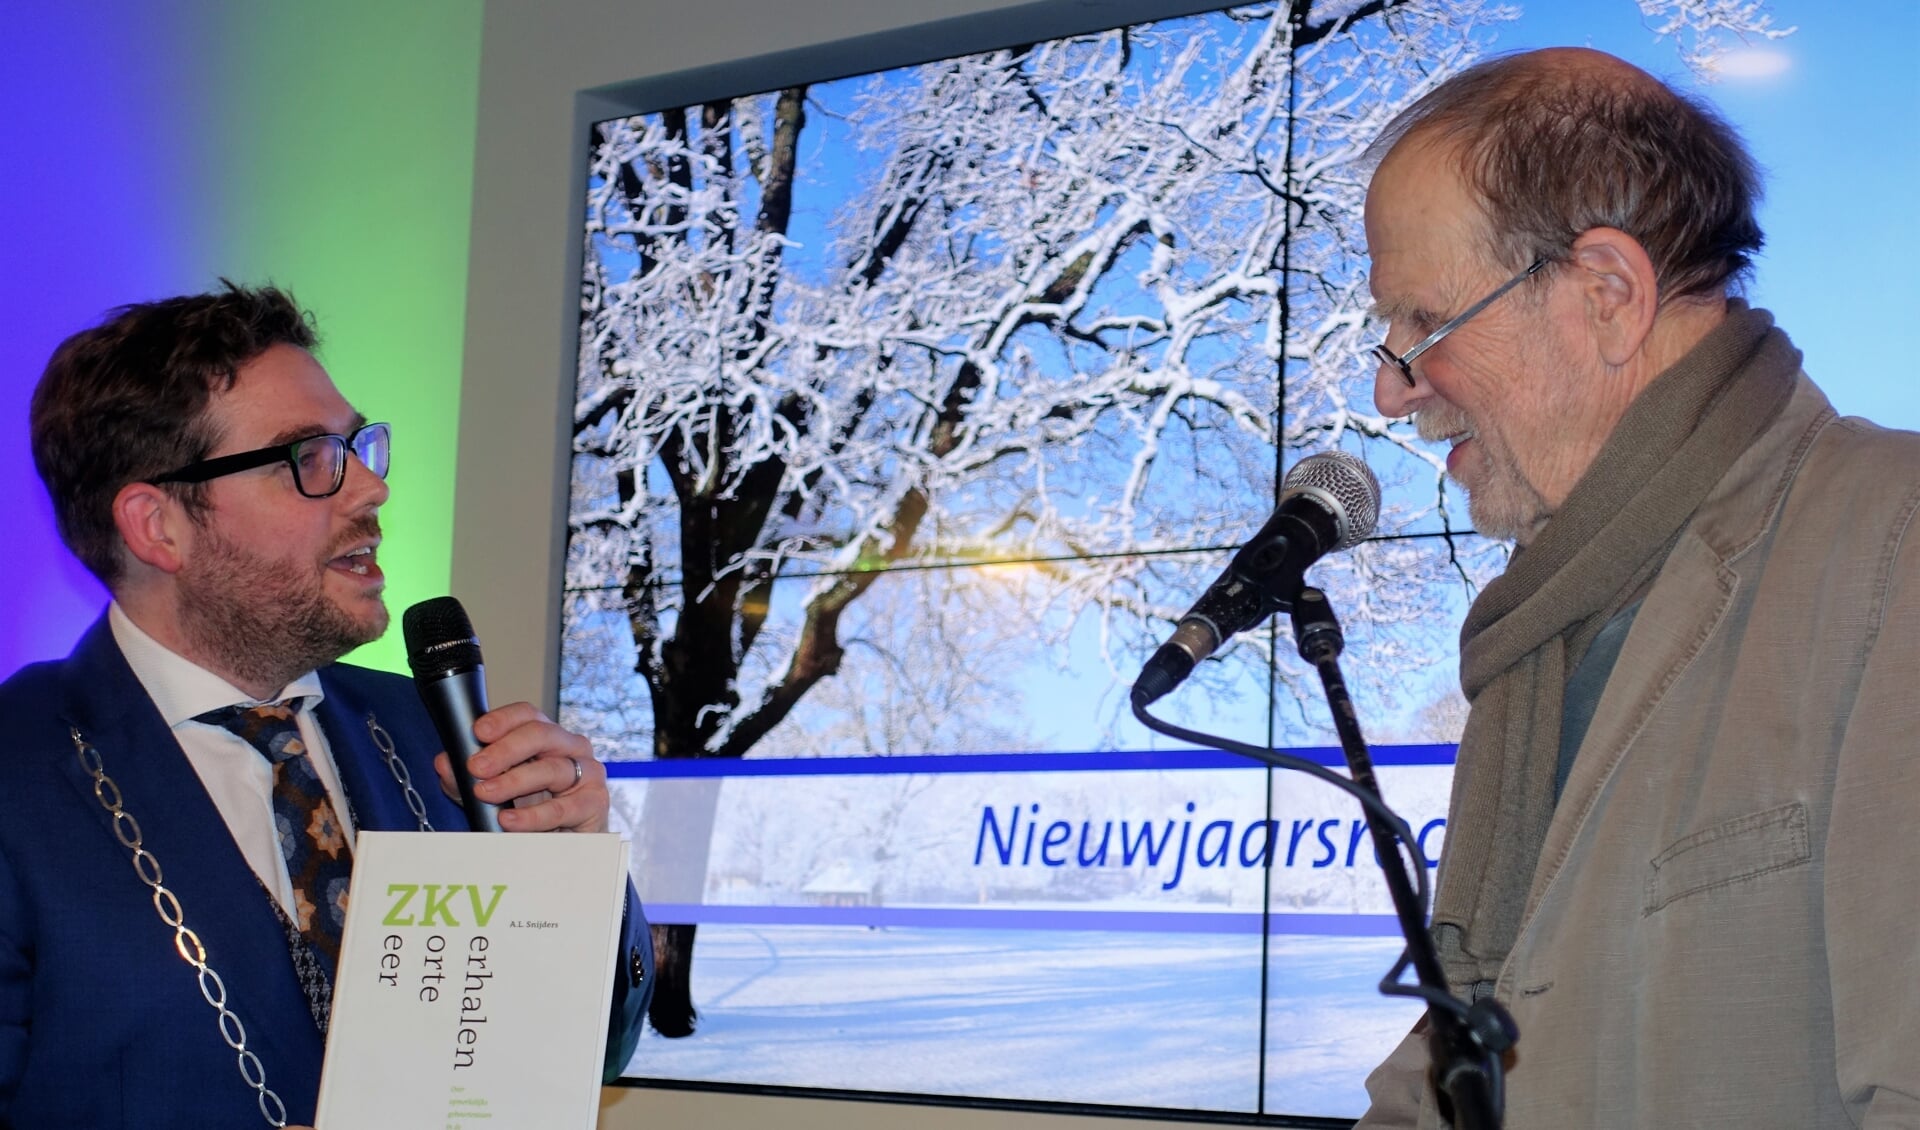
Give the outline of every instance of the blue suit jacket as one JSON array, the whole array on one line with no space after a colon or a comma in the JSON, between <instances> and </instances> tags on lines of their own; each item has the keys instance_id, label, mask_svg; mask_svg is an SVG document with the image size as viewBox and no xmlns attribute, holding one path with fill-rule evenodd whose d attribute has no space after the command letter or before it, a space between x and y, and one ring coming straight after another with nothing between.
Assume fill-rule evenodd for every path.
<instances>
[{"instance_id":1,"label":"blue suit jacket","mask_svg":"<svg viewBox=\"0 0 1920 1130\"><path fill-rule=\"evenodd\" d=\"M292 1123L312 1122L324 1047L291 966L284 935L269 901L162 717L125 662L102 616L66 661L30 665L0 686L0 1126L254 1129L266 1124L189 966L181 957L75 752L73 728L97 749L141 835L225 986L226 994ZM431 759L442 747L409 679L335 664L319 672L326 695L317 713L361 829L412 830L418 826L366 726L370 713L392 735L436 829L465 829L464 815L440 793ZM653 977L645 920L630 889L606 1064L616 1073L633 1051Z\"/></svg>"}]
</instances>

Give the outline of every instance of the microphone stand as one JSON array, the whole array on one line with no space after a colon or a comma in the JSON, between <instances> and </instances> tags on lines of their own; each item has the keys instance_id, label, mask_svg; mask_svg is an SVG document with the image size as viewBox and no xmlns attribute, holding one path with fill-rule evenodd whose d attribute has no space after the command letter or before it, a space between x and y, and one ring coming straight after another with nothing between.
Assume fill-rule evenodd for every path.
<instances>
[{"instance_id":1,"label":"microphone stand","mask_svg":"<svg viewBox=\"0 0 1920 1130\"><path fill-rule=\"evenodd\" d=\"M1397 981L1400 970L1411 963L1423 992L1417 994L1428 1001L1429 1047L1436 1090L1451 1102L1453 1125L1461 1130L1500 1130L1504 1102L1501 1057L1519 1035L1511 1019L1491 997L1467 1006L1452 996L1424 918L1424 909L1407 877L1393 831L1368 812L1366 820L1407 947L1390 980ZM1353 783L1377 799L1383 799L1339 662L1345 640L1330 603L1321 589L1302 587L1290 606L1293 633L1300 656L1315 667L1322 683Z\"/></svg>"},{"instance_id":2,"label":"microphone stand","mask_svg":"<svg viewBox=\"0 0 1920 1130\"><path fill-rule=\"evenodd\" d=\"M1409 826L1384 803L1339 662L1345 638L1323 591L1303 586L1297 574L1288 581L1273 580L1269 593L1292 591L1291 599L1271 595L1272 609L1290 611L1297 649L1319 674L1351 774L1350 780L1310 761L1287 754L1182 728L1151 715L1146 707L1172 687L1149 668L1131 694L1132 713L1150 729L1184 741L1237 753L1272 766L1305 772L1351 794L1361 803L1406 946L1379 988L1384 995L1413 996L1426 1001L1433 1083L1442 1100L1442 1111L1458 1130L1500 1130L1504 1121L1503 1055L1519 1037L1514 1022L1492 997L1468 1005L1451 994L1427 926L1428 876ZM1415 880L1409 879L1399 843L1414 851ZM1411 965L1418 984L1401 984L1400 976Z\"/></svg>"}]
</instances>

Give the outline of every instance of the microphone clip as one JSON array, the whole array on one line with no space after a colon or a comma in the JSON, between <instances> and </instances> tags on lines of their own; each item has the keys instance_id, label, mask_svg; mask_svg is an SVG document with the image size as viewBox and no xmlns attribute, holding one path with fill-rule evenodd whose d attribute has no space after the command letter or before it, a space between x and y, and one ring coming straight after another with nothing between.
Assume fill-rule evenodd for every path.
<instances>
[{"instance_id":1,"label":"microphone clip","mask_svg":"<svg viewBox=\"0 0 1920 1130\"><path fill-rule=\"evenodd\" d=\"M1132 688L1130 700L1142 708L1165 696L1186 679L1201 661L1215 653L1231 636L1278 613L1292 612L1302 593L1319 591L1304 588L1304 570L1284 528L1270 527L1238 550L1223 580L1200 605L1183 618L1172 635L1147 662Z\"/></svg>"},{"instance_id":2,"label":"microphone clip","mask_svg":"<svg viewBox=\"0 0 1920 1130\"><path fill-rule=\"evenodd\" d=\"M1322 663L1338 659L1344 649L1344 635L1333 609L1324 592L1316 587L1301 586L1290 606L1292 627L1298 653L1303 659L1317 667Z\"/></svg>"}]
</instances>

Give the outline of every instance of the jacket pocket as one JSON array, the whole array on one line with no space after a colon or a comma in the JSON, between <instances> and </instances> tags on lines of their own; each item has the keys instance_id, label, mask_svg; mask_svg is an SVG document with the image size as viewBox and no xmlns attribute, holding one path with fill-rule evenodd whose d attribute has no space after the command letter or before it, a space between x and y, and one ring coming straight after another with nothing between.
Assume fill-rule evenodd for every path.
<instances>
[{"instance_id":1,"label":"jacket pocket","mask_svg":"<svg viewBox=\"0 0 1920 1130\"><path fill-rule=\"evenodd\" d=\"M1653 859L1646 883L1643 915L1650 915L1677 900L1719 887L1804 864L1812 858L1806 806L1799 801L1728 821L1678 840Z\"/></svg>"}]
</instances>

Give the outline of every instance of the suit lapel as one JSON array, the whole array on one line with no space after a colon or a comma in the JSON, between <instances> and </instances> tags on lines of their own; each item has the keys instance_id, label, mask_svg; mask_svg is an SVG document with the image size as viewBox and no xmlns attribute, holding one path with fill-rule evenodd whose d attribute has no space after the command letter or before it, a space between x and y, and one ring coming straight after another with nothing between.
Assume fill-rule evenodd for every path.
<instances>
[{"instance_id":1,"label":"suit lapel","mask_svg":"<svg viewBox=\"0 0 1920 1130\"><path fill-rule=\"evenodd\" d=\"M178 898L185 922L205 947L207 962L222 978L230 1006L246 1026L247 1040L268 1068L268 1082L291 1100L295 1079L317 1074L322 1044L312 1023L288 1023L289 1017L307 1018L306 1004L293 975L281 927L266 894L233 841L225 823L177 741L119 651L104 616L89 631L62 669L60 716L98 751L104 770L118 788L125 811L137 819L141 842L158 863L162 883ZM150 945L153 956L169 955L163 975L192 980L193 968L173 957L175 941L156 913L151 939L136 939L135 946ZM71 755L62 774L97 814L102 835L115 835L109 811L95 799L93 779ZM180 1017L183 1033L204 1024L206 1039L216 1039L212 1009L203 1017ZM148 891L130 872L126 895L146 899Z\"/></svg>"},{"instance_id":2,"label":"suit lapel","mask_svg":"<svg viewBox=\"0 0 1920 1130\"><path fill-rule=\"evenodd\" d=\"M1712 548L1690 531L1680 537L1662 570L1664 576L1689 578L1686 584L1654 584L1636 618L1610 675L1547 832L1529 899L1529 919L1564 862L1579 832L1630 745L1668 693L1705 646L1726 615L1738 585L1738 577Z\"/></svg>"},{"instance_id":3,"label":"suit lapel","mask_svg":"<svg viewBox=\"0 0 1920 1130\"><path fill-rule=\"evenodd\" d=\"M404 789L395 776L373 733L376 724L388 740L398 740L371 705L327 669L320 673L325 696L315 712L333 753L335 766L352 805L357 829L416 831L419 823L407 802ZM415 790L439 789L436 781L411 780Z\"/></svg>"}]
</instances>

